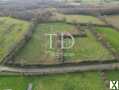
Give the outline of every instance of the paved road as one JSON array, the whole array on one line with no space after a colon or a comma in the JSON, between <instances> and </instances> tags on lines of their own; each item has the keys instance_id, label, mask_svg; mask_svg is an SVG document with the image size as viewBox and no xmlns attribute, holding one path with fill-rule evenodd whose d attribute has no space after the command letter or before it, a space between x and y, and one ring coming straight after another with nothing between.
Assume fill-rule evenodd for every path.
<instances>
[{"instance_id":1,"label":"paved road","mask_svg":"<svg viewBox=\"0 0 119 90\"><path fill-rule=\"evenodd\" d=\"M3 71L14 72L28 74L32 75L36 75L39 74L37 75L50 74L60 73L73 72L84 71L88 71L103 70L108 70L117 69L115 68L119 69L119 63L115 63L111 64L100 64L86 65L73 66L69 66L57 67L51 67L47 68L49 67L45 68L27 68L29 69L21 68L16 68L12 67L0 66L0 71L3 72Z\"/></svg>"}]
</instances>

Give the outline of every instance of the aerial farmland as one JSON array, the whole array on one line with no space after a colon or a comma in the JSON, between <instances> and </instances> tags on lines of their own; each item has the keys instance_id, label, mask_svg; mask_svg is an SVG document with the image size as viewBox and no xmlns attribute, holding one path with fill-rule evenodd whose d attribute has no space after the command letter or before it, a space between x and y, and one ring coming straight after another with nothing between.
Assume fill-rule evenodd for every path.
<instances>
[{"instance_id":1,"label":"aerial farmland","mask_svg":"<svg viewBox=\"0 0 119 90\"><path fill-rule=\"evenodd\" d=\"M44 0L31 0L27 1L13 0L1 0L0 3L0 90L119 90L119 80L119 11L118 0L56 0Z\"/></svg>"}]
</instances>

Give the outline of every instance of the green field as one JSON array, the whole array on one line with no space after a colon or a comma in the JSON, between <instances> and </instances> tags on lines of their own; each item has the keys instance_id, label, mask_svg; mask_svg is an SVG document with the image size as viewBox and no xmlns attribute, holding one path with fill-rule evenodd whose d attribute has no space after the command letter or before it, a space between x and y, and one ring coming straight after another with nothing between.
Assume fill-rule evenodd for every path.
<instances>
[{"instance_id":1,"label":"green field","mask_svg":"<svg viewBox=\"0 0 119 90\"><path fill-rule=\"evenodd\" d=\"M91 32L87 30L86 33L88 36L88 37L81 38L80 36L80 38L76 38L75 41L76 41L74 47L70 49L66 50L65 51L64 53L65 57L64 55L65 60L72 60L85 61L89 61L89 60L93 61L98 60L103 60L101 61L106 60L114 58L113 57L108 50L103 47L99 42L97 42L93 35L90 33ZM68 55L69 54L71 55Z\"/></svg>"},{"instance_id":2,"label":"green field","mask_svg":"<svg viewBox=\"0 0 119 90\"><path fill-rule=\"evenodd\" d=\"M42 24L38 25L37 29L35 30L33 35L31 39L27 44L18 54L15 58L15 63L31 64L52 64L57 63L56 59L56 55L57 49L58 48L50 49L49 44L49 37L45 35L48 34L56 34L60 32L75 32L75 28L74 26L63 23L48 23L46 24ZM54 40L54 43L56 43L56 40ZM56 46L55 44L54 47Z\"/></svg>"},{"instance_id":3,"label":"green field","mask_svg":"<svg viewBox=\"0 0 119 90\"><path fill-rule=\"evenodd\" d=\"M106 24L97 18L93 16L81 15L66 15L63 17L65 17L67 22L71 22L84 23L90 23L95 24L104 25Z\"/></svg>"},{"instance_id":4,"label":"green field","mask_svg":"<svg viewBox=\"0 0 119 90\"><path fill-rule=\"evenodd\" d=\"M29 79L25 77L21 76L0 76L0 90L5 90L9 89L16 90L27 90L28 83L30 78Z\"/></svg>"},{"instance_id":5,"label":"green field","mask_svg":"<svg viewBox=\"0 0 119 90\"><path fill-rule=\"evenodd\" d=\"M100 74L96 72L90 72L92 73L87 72L86 73L68 74L63 75L49 76L45 76L43 77L45 78L41 77L35 81L36 86L35 86L34 90L41 90L39 89L45 90L49 90L49 88L52 90L105 90L105 87L102 80L101 79ZM92 84L93 82L93 86Z\"/></svg>"},{"instance_id":6,"label":"green field","mask_svg":"<svg viewBox=\"0 0 119 90\"><path fill-rule=\"evenodd\" d=\"M106 90L105 84L103 80L102 81L101 73L99 72L81 72L79 73L69 73L56 75L32 76L23 76L21 72L20 76L18 73L13 73L17 75L16 76L8 75L0 75L0 90L11 90L9 89L16 90L27 90L29 83L32 83L33 87L33 90L85 90ZM67 32L77 34L81 31L77 31L76 27L72 25L64 23L59 22L55 23L43 23L38 25L34 31L32 36L28 43L16 54L16 55L14 59L14 63L22 64L27 64L31 65L38 64L54 64L58 63L56 56L57 53L59 49L57 45L58 42L57 39L53 38L53 49L50 49L49 44L49 37L45 35L48 34L58 34L62 32L69 33ZM101 42L96 41L96 39L89 30L85 30L87 37L76 37L75 40L75 44L71 49L65 50L64 51L64 60L67 61L79 62L101 60L101 61L110 60L114 58L110 52L99 43ZM3 57L8 54L9 50L15 45L22 39L23 39L25 34L27 33L29 29L30 23L29 23L25 21L13 19L9 17L2 17L4 18L0 18L0 59L1 61ZM100 33L104 38L106 38L115 49L115 50L119 51L119 41L118 43L119 37L119 32L111 28L101 27L96 27L96 31ZM107 71L107 79L110 80L118 80L118 71ZM67 45L71 42L69 42L70 38L66 38L65 41L65 45ZM83 16L82 21L83 23L87 23L91 21L90 20L84 21L85 18ZM3 72L3 74L7 74L7 72ZM11 73L9 72L9 74L13 74Z\"/></svg>"},{"instance_id":7,"label":"green field","mask_svg":"<svg viewBox=\"0 0 119 90\"><path fill-rule=\"evenodd\" d=\"M59 75L40 76L21 76L23 75L19 76L0 76L0 90L12 89L13 90L27 90L27 88L30 82L33 86L33 90L49 90L50 87L50 90L106 90L105 84L104 83L100 75L100 72L82 72L80 73L71 73ZM119 75L119 71L115 71L117 70L113 71L107 71L105 72L107 76L107 79L110 80L119 80Z\"/></svg>"},{"instance_id":8,"label":"green field","mask_svg":"<svg viewBox=\"0 0 119 90\"><path fill-rule=\"evenodd\" d=\"M10 89L17 90L26 90L27 87L29 83L32 83L33 85L33 90L50 90L48 89L53 90L105 90L105 86L103 81L102 80L100 76L100 73L98 72L85 72L87 73L82 73L72 74L68 73L70 74L57 75L43 76L33 76L29 77L19 76L0 76L0 90L8 89L12 88ZM92 84L93 82L93 86Z\"/></svg>"},{"instance_id":9,"label":"green field","mask_svg":"<svg viewBox=\"0 0 119 90\"><path fill-rule=\"evenodd\" d=\"M119 80L119 71L117 70L112 70L114 71L110 71L106 72L108 80L112 80L116 81Z\"/></svg>"},{"instance_id":10,"label":"green field","mask_svg":"<svg viewBox=\"0 0 119 90\"><path fill-rule=\"evenodd\" d=\"M15 19L8 17L1 17L0 20L0 63L6 55L8 55L12 48L18 43L19 43L19 41L23 39L25 34L28 32L30 24L28 22L20 20Z\"/></svg>"},{"instance_id":11,"label":"green field","mask_svg":"<svg viewBox=\"0 0 119 90\"><path fill-rule=\"evenodd\" d=\"M119 32L111 28L99 27L97 27L96 30L97 32L101 33L101 34L111 45L114 49L115 50L119 52Z\"/></svg>"}]
</instances>

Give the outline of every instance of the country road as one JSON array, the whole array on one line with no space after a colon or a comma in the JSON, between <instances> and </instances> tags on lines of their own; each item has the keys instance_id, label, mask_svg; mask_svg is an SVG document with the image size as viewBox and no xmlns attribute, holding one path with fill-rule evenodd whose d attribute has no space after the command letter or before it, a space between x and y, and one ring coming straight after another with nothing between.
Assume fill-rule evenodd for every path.
<instances>
[{"instance_id":1,"label":"country road","mask_svg":"<svg viewBox=\"0 0 119 90\"><path fill-rule=\"evenodd\" d=\"M51 74L61 73L74 72L85 71L89 71L104 70L108 70L119 69L119 63L114 63L110 64L100 64L86 65L71 66L56 67L51 67L37 68L26 68L28 69L24 68L18 68L12 67L0 66L0 72L12 72L19 73L23 73L27 75L36 75Z\"/></svg>"}]
</instances>

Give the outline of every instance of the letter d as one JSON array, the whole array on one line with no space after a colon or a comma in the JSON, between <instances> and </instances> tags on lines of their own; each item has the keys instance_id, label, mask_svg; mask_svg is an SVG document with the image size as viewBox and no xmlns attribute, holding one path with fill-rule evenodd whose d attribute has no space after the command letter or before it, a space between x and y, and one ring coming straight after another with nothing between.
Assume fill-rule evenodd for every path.
<instances>
[{"instance_id":1,"label":"letter d","mask_svg":"<svg viewBox=\"0 0 119 90\"><path fill-rule=\"evenodd\" d=\"M66 34L71 38L71 44L68 46L64 46L64 33L61 33L61 49L69 49L73 47L75 43L75 40L73 36L69 33Z\"/></svg>"}]
</instances>

